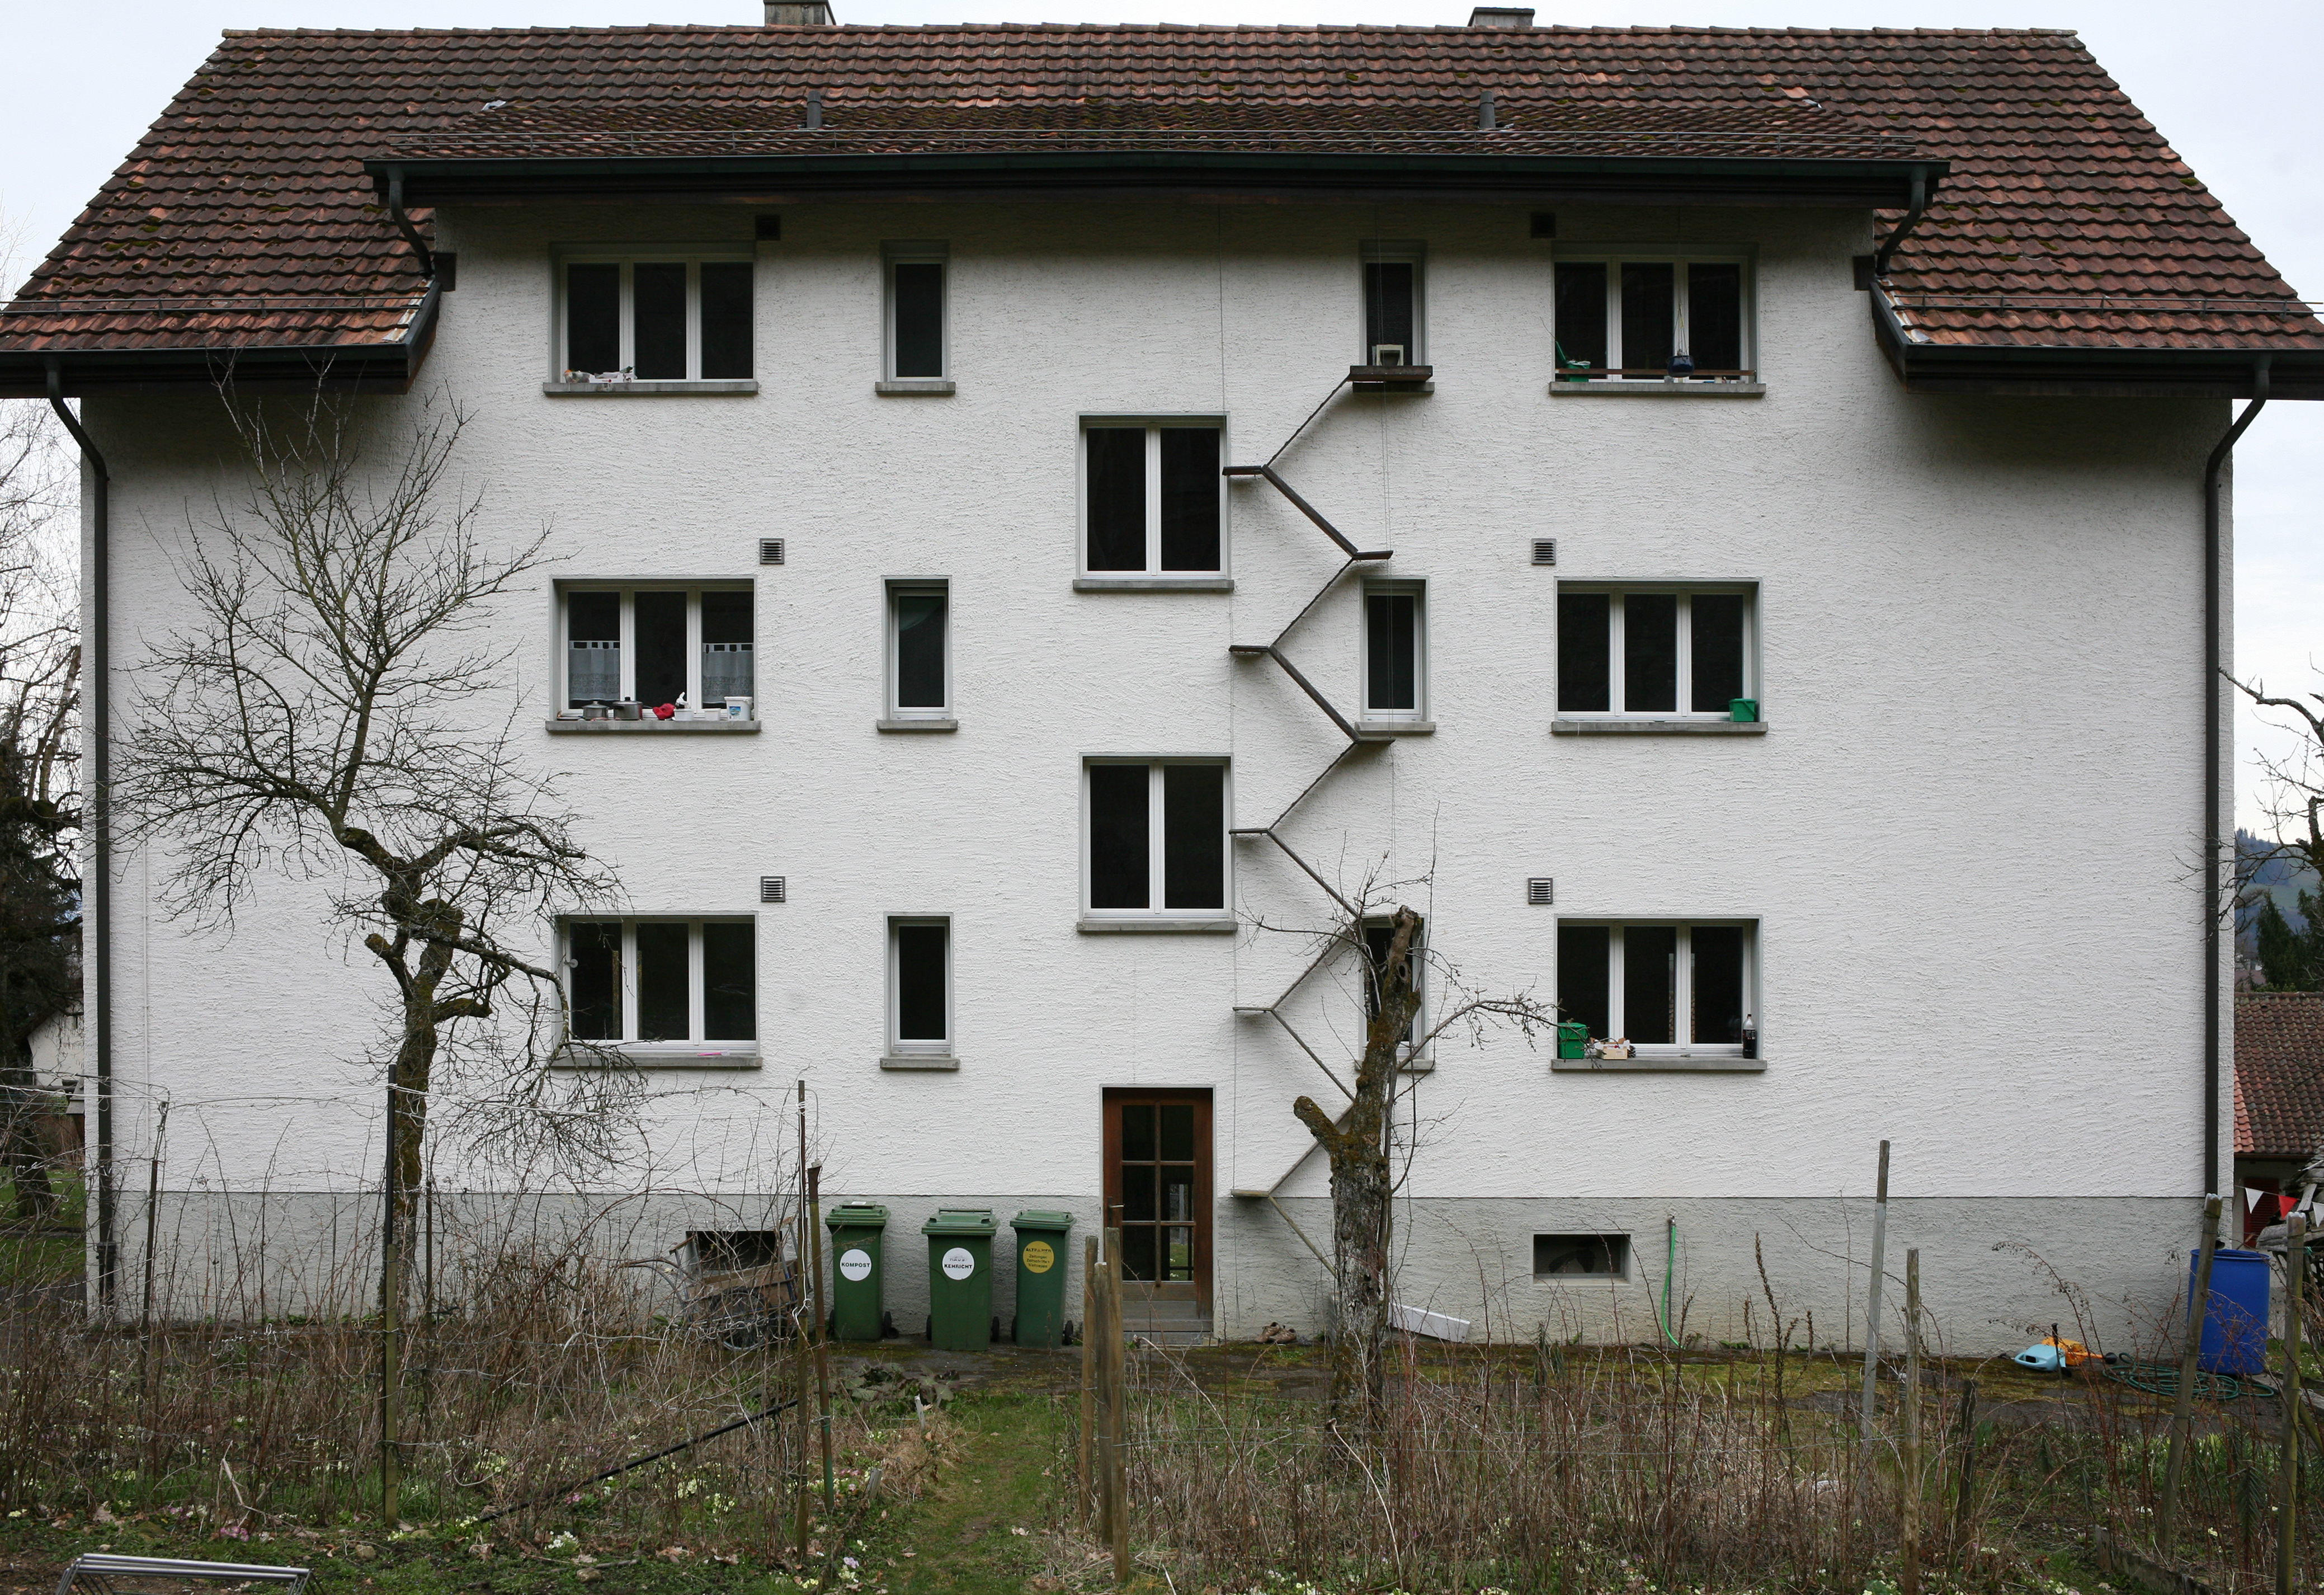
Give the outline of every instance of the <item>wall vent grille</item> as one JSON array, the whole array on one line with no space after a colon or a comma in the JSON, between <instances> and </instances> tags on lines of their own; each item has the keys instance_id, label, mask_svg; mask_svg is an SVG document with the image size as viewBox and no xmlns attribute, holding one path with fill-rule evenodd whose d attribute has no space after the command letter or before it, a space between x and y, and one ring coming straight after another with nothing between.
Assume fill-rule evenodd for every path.
<instances>
[{"instance_id":1,"label":"wall vent grille","mask_svg":"<svg viewBox=\"0 0 2324 1595\"><path fill-rule=\"evenodd\" d=\"M1556 540L1553 539L1536 539L1532 541L1532 563L1536 566L1554 566L1556 562Z\"/></svg>"},{"instance_id":2,"label":"wall vent grille","mask_svg":"<svg viewBox=\"0 0 2324 1595\"><path fill-rule=\"evenodd\" d=\"M1526 900L1529 906L1554 906L1554 880L1550 878L1532 878L1526 881Z\"/></svg>"},{"instance_id":3,"label":"wall vent grille","mask_svg":"<svg viewBox=\"0 0 2324 1595\"><path fill-rule=\"evenodd\" d=\"M759 562L763 566L780 566L786 564L786 547L784 539L761 539L759 544Z\"/></svg>"},{"instance_id":4,"label":"wall vent grille","mask_svg":"<svg viewBox=\"0 0 2324 1595\"><path fill-rule=\"evenodd\" d=\"M761 877L760 880L760 901L764 904L782 904L787 902L787 877Z\"/></svg>"}]
</instances>

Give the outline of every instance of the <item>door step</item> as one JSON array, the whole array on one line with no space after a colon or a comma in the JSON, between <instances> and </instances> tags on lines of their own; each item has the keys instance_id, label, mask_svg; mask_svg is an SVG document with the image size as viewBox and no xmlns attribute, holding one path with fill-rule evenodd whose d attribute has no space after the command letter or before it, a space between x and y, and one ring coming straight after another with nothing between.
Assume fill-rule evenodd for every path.
<instances>
[{"instance_id":1,"label":"door step","mask_svg":"<svg viewBox=\"0 0 2324 1595\"><path fill-rule=\"evenodd\" d=\"M1205 1314L1143 1315L1124 1314L1124 1333L1128 1338L1159 1347L1192 1347L1208 1343L1212 1337L1212 1320Z\"/></svg>"}]
</instances>

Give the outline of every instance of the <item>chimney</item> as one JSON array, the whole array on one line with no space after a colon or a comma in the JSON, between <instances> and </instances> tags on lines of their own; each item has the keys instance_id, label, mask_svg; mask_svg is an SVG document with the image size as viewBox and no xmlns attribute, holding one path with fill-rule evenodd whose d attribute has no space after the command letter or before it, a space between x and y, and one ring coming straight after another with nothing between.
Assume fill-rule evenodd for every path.
<instances>
[{"instance_id":1,"label":"chimney","mask_svg":"<svg viewBox=\"0 0 2324 1595\"><path fill-rule=\"evenodd\" d=\"M1495 6L1476 6L1472 10L1468 25L1472 28L1529 29L1534 25L1535 9L1529 8ZM770 3L769 6L769 19L772 22L775 6Z\"/></svg>"},{"instance_id":2,"label":"chimney","mask_svg":"<svg viewBox=\"0 0 2324 1595\"><path fill-rule=\"evenodd\" d=\"M819 130L823 125L823 108L822 89L810 89L807 95L801 126L806 129Z\"/></svg>"},{"instance_id":3,"label":"chimney","mask_svg":"<svg viewBox=\"0 0 2324 1595\"><path fill-rule=\"evenodd\" d=\"M835 23L829 0L764 0L764 23L770 25L829 26Z\"/></svg>"}]
</instances>

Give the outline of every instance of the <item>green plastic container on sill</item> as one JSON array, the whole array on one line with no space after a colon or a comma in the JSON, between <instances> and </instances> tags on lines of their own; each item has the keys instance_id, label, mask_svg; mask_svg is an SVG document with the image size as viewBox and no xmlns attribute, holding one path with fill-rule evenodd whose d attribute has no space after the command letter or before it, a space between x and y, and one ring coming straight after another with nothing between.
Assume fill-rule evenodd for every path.
<instances>
[{"instance_id":1,"label":"green plastic container on sill","mask_svg":"<svg viewBox=\"0 0 2324 1595\"><path fill-rule=\"evenodd\" d=\"M1730 720L1735 723L1756 723L1758 719L1758 702L1755 699L1738 697L1730 700L1729 705Z\"/></svg>"},{"instance_id":2,"label":"green plastic container on sill","mask_svg":"<svg viewBox=\"0 0 2324 1595\"><path fill-rule=\"evenodd\" d=\"M1588 1028L1586 1022L1576 1020L1559 1021L1557 1028L1557 1056L1565 1059L1579 1059L1586 1056Z\"/></svg>"}]
</instances>

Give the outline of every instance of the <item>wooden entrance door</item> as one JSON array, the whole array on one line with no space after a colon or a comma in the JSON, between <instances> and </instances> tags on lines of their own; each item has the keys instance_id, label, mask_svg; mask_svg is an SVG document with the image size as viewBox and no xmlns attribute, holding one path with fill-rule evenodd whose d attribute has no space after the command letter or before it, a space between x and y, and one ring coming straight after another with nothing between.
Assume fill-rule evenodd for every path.
<instances>
[{"instance_id":1,"label":"wooden entrance door","mask_svg":"<svg viewBox=\"0 0 2324 1595\"><path fill-rule=\"evenodd\" d=\"M1205 1314L1210 1309L1213 1226L1211 1093L1207 1091L1118 1091L1104 1094L1104 1190L1108 1222L1122 1231L1123 1293L1126 1301L1182 1304Z\"/></svg>"}]
</instances>

